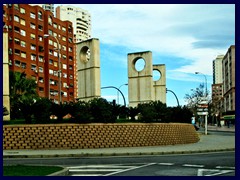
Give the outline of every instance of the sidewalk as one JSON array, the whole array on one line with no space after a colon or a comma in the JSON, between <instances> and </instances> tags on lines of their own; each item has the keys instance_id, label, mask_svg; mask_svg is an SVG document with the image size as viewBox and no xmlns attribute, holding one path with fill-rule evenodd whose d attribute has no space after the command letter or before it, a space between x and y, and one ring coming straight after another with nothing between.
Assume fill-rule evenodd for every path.
<instances>
[{"instance_id":1,"label":"sidewalk","mask_svg":"<svg viewBox=\"0 0 240 180\"><path fill-rule=\"evenodd\" d=\"M218 130L222 130L226 131L226 128L229 129L228 132L234 132L233 129L225 127L227 128L222 127L221 129L219 128L208 126L208 135L206 135L201 131L198 132L200 138L199 142L191 144L172 145L164 146L158 146L136 147L109 148L91 149L71 149L65 150L67 149L43 150L3 150L3 158L39 158L62 157L83 157L106 156L117 156L138 155L153 155L174 154L178 154L199 153L206 152L229 151L235 151L235 134L229 135L221 135L211 134L211 130L215 131Z\"/></svg>"}]
</instances>

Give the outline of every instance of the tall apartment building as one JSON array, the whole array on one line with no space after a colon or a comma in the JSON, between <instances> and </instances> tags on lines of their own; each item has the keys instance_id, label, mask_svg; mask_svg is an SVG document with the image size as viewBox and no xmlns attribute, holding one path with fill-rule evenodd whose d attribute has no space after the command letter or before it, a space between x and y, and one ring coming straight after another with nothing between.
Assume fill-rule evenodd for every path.
<instances>
[{"instance_id":1,"label":"tall apartment building","mask_svg":"<svg viewBox=\"0 0 240 180\"><path fill-rule=\"evenodd\" d=\"M213 84L218 84L223 82L222 71L222 63L224 56L225 55L218 55L214 61L213 59Z\"/></svg>"},{"instance_id":2,"label":"tall apartment building","mask_svg":"<svg viewBox=\"0 0 240 180\"><path fill-rule=\"evenodd\" d=\"M224 103L223 101L224 107L224 112L231 112L235 111L235 45L231 45L228 50L223 59L222 66L223 87L223 93Z\"/></svg>"},{"instance_id":3,"label":"tall apartment building","mask_svg":"<svg viewBox=\"0 0 240 180\"><path fill-rule=\"evenodd\" d=\"M56 17L64 21L67 20L71 22L72 22L74 31L74 42L78 43L79 42L89 39L91 36L91 16L89 12L81 8L68 5L62 5L56 7Z\"/></svg>"},{"instance_id":4,"label":"tall apartment building","mask_svg":"<svg viewBox=\"0 0 240 180\"><path fill-rule=\"evenodd\" d=\"M12 71L25 72L28 78L35 79L38 87L37 90L39 96L49 98L54 102L59 103L61 94L62 103L74 100L74 54L73 31L72 23L69 21L62 21L54 17L52 12L46 11L39 6L31 6L27 4L8 4L3 6L3 23L8 26L9 32L8 30L9 64L9 69Z\"/></svg>"},{"instance_id":5,"label":"tall apartment building","mask_svg":"<svg viewBox=\"0 0 240 180\"><path fill-rule=\"evenodd\" d=\"M74 37L74 42L77 43L91 38L91 16L89 12L81 8L72 6L70 5L62 5L56 7L56 17L62 20L66 20L71 21L73 25ZM78 90L78 82L77 78L78 78L77 74L77 70L74 75L75 83L74 81L75 87L75 92L74 97L77 98ZM76 70L77 68L77 62L76 60L74 66ZM76 54L73 56L76 57Z\"/></svg>"},{"instance_id":6,"label":"tall apartment building","mask_svg":"<svg viewBox=\"0 0 240 180\"><path fill-rule=\"evenodd\" d=\"M54 15L54 4L30 4L28 5L36 6L37 6L37 5L41 7L45 10L47 10L53 13Z\"/></svg>"},{"instance_id":7,"label":"tall apartment building","mask_svg":"<svg viewBox=\"0 0 240 180\"><path fill-rule=\"evenodd\" d=\"M225 55L218 55L213 61L213 76L212 93L212 101L214 109L214 112L217 116L222 114L223 110L223 83L222 68L222 64L224 56Z\"/></svg>"}]
</instances>

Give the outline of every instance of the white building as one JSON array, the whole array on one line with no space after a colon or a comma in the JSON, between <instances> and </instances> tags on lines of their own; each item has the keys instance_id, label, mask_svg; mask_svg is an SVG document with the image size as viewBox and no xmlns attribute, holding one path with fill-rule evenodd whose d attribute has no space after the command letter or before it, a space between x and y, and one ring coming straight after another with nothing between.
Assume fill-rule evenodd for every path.
<instances>
[{"instance_id":1,"label":"white building","mask_svg":"<svg viewBox=\"0 0 240 180\"><path fill-rule=\"evenodd\" d=\"M91 35L91 16L89 12L88 11L81 8L69 5L62 5L57 7L56 8L56 17L63 21L67 20L72 22L73 26L74 34L74 38L76 43L79 42L89 39L90 39Z\"/></svg>"},{"instance_id":2,"label":"white building","mask_svg":"<svg viewBox=\"0 0 240 180\"><path fill-rule=\"evenodd\" d=\"M37 5L41 7L45 10L48 10L54 14L54 4L28 4L32 6L37 6Z\"/></svg>"},{"instance_id":3,"label":"white building","mask_svg":"<svg viewBox=\"0 0 240 180\"><path fill-rule=\"evenodd\" d=\"M214 61L213 59L213 84L218 84L223 83L222 70L222 63L224 56L225 55L218 55Z\"/></svg>"}]
</instances>

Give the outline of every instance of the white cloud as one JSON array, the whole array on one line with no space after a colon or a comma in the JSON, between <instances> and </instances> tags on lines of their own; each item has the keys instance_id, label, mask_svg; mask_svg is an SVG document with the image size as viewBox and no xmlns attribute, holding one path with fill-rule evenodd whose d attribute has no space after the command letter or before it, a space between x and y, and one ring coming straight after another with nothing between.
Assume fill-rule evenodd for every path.
<instances>
[{"instance_id":1,"label":"white cloud","mask_svg":"<svg viewBox=\"0 0 240 180\"><path fill-rule=\"evenodd\" d=\"M201 71L209 75L212 74L212 60L220 53L224 54L230 44L223 39L219 39L228 33L234 38L229 41L234 43L235 26L234 21L234 5L216 5L212 4L206 5L177 5L167 4L163 5L159 4L133 4L107 4L89 5L83 4L78 6L89 11L92 16L92 31L93 36L100 39L100 42L107 44L125 46L129 48L129 49L134 48L140 51L150 50L154 53L167 54L173 56L189 59L189 64L176 68L175 72L189 73L197 71ZM208 38L212 37L212 43L216 37L219 42L223 41L222 43L219 43L219 47L211 47L211 42L207 43ZM230 22L230 26L222 26L225 22ZM226 44L223 48L222 44ZM226 33L221 35L221 32ZM216 33L218 36L214 36ZM206 47L200 47L205 45Z\"/></svg>"}]
</instances>

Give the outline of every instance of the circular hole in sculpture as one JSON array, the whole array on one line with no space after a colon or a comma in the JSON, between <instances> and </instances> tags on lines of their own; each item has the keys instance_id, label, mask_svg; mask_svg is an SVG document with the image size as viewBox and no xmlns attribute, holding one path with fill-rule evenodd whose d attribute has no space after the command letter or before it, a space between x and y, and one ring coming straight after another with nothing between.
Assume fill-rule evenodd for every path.
<instances>
[{"instance_id":1,"label":"circular hole in sculpture","mask_svg":"<svg viewBox=\"0 0 240 180\"><path fill-rule=\"evenodd\" d=\"M90 59L90 49L86 46L85 46L81 49L80 54L80 60L85 63L87 63Z\"/></svg>"},{"instance_id":2,"label":"circular hole in sculpture","mask_svg":"<svg viewBox=\"0 0 240 180\"><path fill-rule=\"evenodd\" d=\"M135 64L135 68L138 72L142 71L145 67L145 60L142 58L140 58L136 60Z\"/></svg>"},{"instance_id":3,"label":"circular hole in sculpture","mask_svg":"<svg viewBox=\"0 0 240 180\"><path fill-rule=\"evenodd\" d=\"M156 81L160 80L161 76L161 72L158 70L153 70L153 80Z\"/></svg>"}]
</instances>

